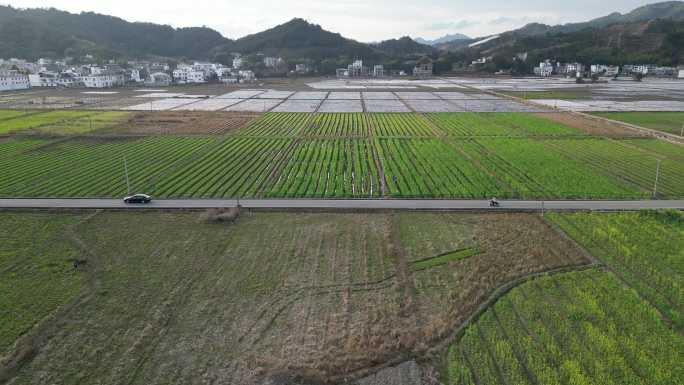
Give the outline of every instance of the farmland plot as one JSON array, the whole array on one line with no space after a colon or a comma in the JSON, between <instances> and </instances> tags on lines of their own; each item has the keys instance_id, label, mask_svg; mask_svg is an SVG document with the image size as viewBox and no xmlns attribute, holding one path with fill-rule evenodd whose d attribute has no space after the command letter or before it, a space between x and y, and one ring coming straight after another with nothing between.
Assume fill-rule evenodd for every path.
<instances>
[{"instance_id":1,"label":"farmland plot","mask_svg":"<svg viewBox=\"0 0 684 385\"><path fill-rule=\"evenodd\" d=\"M333 114L318 114L314 115L310 123L305 128L301 135L307 136L320 137L344 137L348 138L365 137L369 136L369 127L368 116L364 114L342 113L337 113Z\"/></svg>"},{"instance_id":2,"label":"farmland plot","mask_svg":"<svg viewBox=\"0 0 684 385\"><path fill-rule=\"evenodd\" d=\"M364 103L366 111L370 113L409 113L410 109L402 102L398 100L381 100L372 99L368 100L365 100Z\"/></svg>"},{"instance_id":3,"label":"farmland plot","mask_svg":"<svg viewBox=\"0 0 684 385\"><path fill-rule=\"evenodd\" d=\"M379 156L383 166L385 181L389 189L388 193L393 197L402 198L410 198L428 196L439 198L461 197L474 198L483 198L492 196L502 189L495 179L481 170L461 152L439 140L433 139L376 139Z\"/></svg>"},{"instance_id":4,"label":"farmland plot","mask_svg":"<svg viewBox=\"0 0 684 385\"><path fill-rule=\"evenodd\" d=\"M636 125L677 135L681 134L684 123L684 112L609 112L605 113L595 113L595 115Z\"/></svg>"},{"instance_id":5,"label":"farmland plot","mask_svg":"<svg viewBox=\"0 0 684 385\"><path fill-rule=\"evenodd\" d=\"M645 196L644 192L622 184L610 177L604 175L583 162L567 157L557 150L552 150L542 141L526 139L478 139L477 142L458 142L464 144L464 150L480 165L494 174L503 183L509 186L509 190L504 192L502 196L527 199L534 198L569 198L578 199L637 198Z\"/></svg>"},{"instance_id":6,"label":"farmland plot","mask_svg":"<svg viewBox=\"0 0 684 385\"><path fill-rule=\"evenodd\" d=\"M230 137L215 143L209 151L205 151L190 163L160 177L152 192L159 196L174 198L201 198L256 197L263 188L271 176L275 167L282 158L287 156L293 143L292 139L278 138L264 138Z\"/></svg>"},{"instance_id":7,"label":"farmland plot","mask_svg":"<svg viewBox=\"0 0 684 385\"><path fill-rule=\"evenodd\" d=\"M199 383L201 377L218 383L261 384L276 380L291 384L296 377L310 382L339 381L355 371L407 356L421 356L430 346L442 340L500 286L531 273L586 263L579 251L532 215L466 215L415 213L391 214L300 214L266 213L245 214L233 225L202 221L196 213L108 212L97 214L73 230L90 252L87 270L80 272L89 278L85 294L73 311L63 314L56 322L40 325L39 336L48 335L10 381L14 384L79 384L85 381L101 384L140 383ZM445 260L430 253L474 248L477 252L459 259ZM404 247L404 234L414 222L428 225Z\"/></svg>"},{"instance_id":8,"label":"farmland plot","mask_svg":"<svg viewBox=\"0 0 684 385\"><path fill-rule=\"evenodd\" d=\"M124 157L127 161L130 182L132 190L149 192L156 177L205 145L211 143L213 139L204 138L161 137L134 140L120 139L73 139L54 142L23 151L20 157L0 158L0 168L6 171L0 176L0 196L53 197L110 197L123 196L127 191L124 170ZM2 149L7 144L1 144Z\"/></svg>"},{"instance_id":9,"label":"farmland plot","mask_svg":"<svg viewBox=\"0 0 684 385\"><path fill-rule=\"evenodd\" d=\"M573 140L551 141L546 142L548 146L585 165L596 171L609 177L633 191L637 191L646 197L653 192L658 166L658 160L661 159L659 174L657 196L663 198L671 198L684 197L684 162L660 157L635 148L622 145L617 141L594 139L596 140Z\"/></svg>"},{"instance_id":10,"label":"farmland plot","mask_svg":"<svg viewBox=\"0 0 684 385\"><path fill-rule=\"evenodd\" d=\"M309 125L313 115L306 113L267 113L259 119L254 121L247 127L236 133L241 136L279 137L296 136Z\"/></svg>"},{"instance_id":11,"label":"farmland plot","mask_svg":"<svg viewBox=\"0 0 684 385\"><path fill-rule=\"evenodd\" d=\"M684 219L680 213L643 212L645 213L595 214L555 214L551 217L569 234L609 266L616 276L633 288L651 305L657 309L665 320L676 330L684 330L684 257Z\"/></svg>"},{"instance_id":12,"label":"farmland plot","mask_svg":"<svg viewBox=\"0 0 684 385\"><path fill-rule=\"evenodd\" d=\"M82 277L72 266L72 261L82 259L81 252L66 239L66 227L75 225L80 218L76 215L46 215L23 213L0 213L0 220L0 298L0 357L4 357L10 352L15 340L26 333L37 323L74 299L81 289Z\"/></svg>"},{"instance_id":13,"label":"farmland plot","mask_svg":"<svg viewBox=\"0 0 684 385\"><path fill-rule=\"evenodd\" d=\"M371 198L380 196L380 184L371 142L367 140L353 139L340 139L338 140L308 140L300 141L289 157L279 173L274 185L268 189L267 196L300 198L305 197L325 197L329 198L360 197Z\"/></svg>"},{"instance_id":14,"label":"farmland plot","mask_svg":"<svg viewBox=\"0 0 684 385\"><path fill-rule=\"evenodd\" d=\"M375 137L433 137L438 136L442 132L437 132L431 127L430 123L420 116L415 114L369 114L368 118L372 128L372 132Z\"/></svg>"},{"instance_id":15,"label":"farmland plot","mask_svg":"<svg viewBox=\"0 0 684 385\"><path fill-rule=\"evenodd\" d=\"M83 118L97 114L96 112L90 111L83 111L63 110L61 111L53 111L41 113L35 113L27 115L21 114L2 121L0 125L0 134L8 133L22 130L39 128L45 126L60 124L64 124L77 119Z\"/></svg>"},{"instance_id":16,"label":"farmland plot","mask_svg":"<svg viewBox=\"0 0 684 385\"><path fill-rule=\"evenodd\" d=\"M684 358L684 339L665 325L644 301L612 275L598 270L590 270L536 279L514 289L502 298L475 323L468 327L460 341L451 346L447 354L444 383L451 384L647 384L670 384L684 382L684 372L681 363Z\"/></svg>"}]
</instances>

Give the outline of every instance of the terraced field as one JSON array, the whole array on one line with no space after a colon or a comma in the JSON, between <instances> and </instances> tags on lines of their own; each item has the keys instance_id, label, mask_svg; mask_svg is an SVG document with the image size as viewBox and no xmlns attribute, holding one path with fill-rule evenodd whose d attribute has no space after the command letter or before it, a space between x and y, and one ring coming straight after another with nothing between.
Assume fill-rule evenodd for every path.
<instances>
[{"instance_id":1,"label":"terraced field","mask_svg":"<svg viewBox=\"0 0 684 385\"><path fill-rule=\"evenodd\" d=\"M10 137L0 142L0 167L7 171L0 177L0 197L117 197L126 192L123 159L127 158L132 189L153 194L157 197L217 197L440 198L468 198L617 199L684 198L684 160L680 146L652 139L608 139L594 136L535 115L516 113L396 114L348 114L270 113L248 123L244 128L223 134L186 136L172 135L116 136L116 130L94 128L88 139L48 135L83 132L80 123L101 115L103 122L116 120L107 113L77 118L74 111L61 111L68 114L73 124L54 131L45 123L52 112L26 116L25 127L38 124L42 131L40 138ZM5 122L23 122L25 118L15 117ZM50 119L67 119L65 114ZM225 132L208 128L206 132Z\"/></svg>"}]
</instances>

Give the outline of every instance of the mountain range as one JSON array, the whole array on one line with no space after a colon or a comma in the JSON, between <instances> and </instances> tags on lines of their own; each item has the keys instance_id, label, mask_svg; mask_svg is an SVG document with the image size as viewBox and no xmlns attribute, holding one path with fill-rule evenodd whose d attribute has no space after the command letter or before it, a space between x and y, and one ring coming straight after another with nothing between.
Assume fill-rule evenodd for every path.
<instances>
[{"instance_id":1,"label":"mountain range","mask_svg":"<svg viewBox=\"0 0 684 385\"><path fill-rule=\"evenodd\" d=\"M474 41L457 41L436 45L439 49L450 52L451 59L455 61L467 61L485 57L492 58L489 70L517 67L524 73L530 72L533 65L544 59L553 59L569 62L573 61L622 65L630 63L651 63L674 66L684 63L684 1L671 1L643 6L625 14L615 13L585 22L551 26L538 23L529 24L519 29L492 36L490 40L475 47L469 47ZM527 58L526 63L516 63L512 58L524 53ZM476 39L481 42L488 37Z\"/></svg>"},{"instance_id":2,"label":"mountain range","mask_svg":"<svg viewBox=\"0 0 684 385\"><path fill-rule=\"evenodd\" d=\"M420 37L415 39L416 42L421 44L433 46L441 44L451 43L451 42L463 40L471 40L471 38L463 34L458 33L454 34L449 34L437 39L429 40Z\"/></svg>"},{"instance_id":3,"label":"mountain range","mask_svg":"<svg viewBox=\"0 0 684 385\"><path fill-rule=\"evenodd\" d=\"M521 66L520 71L529 71L531 63L546 58L569 60L601 61L608 64L636 60L657 62L671 65L683 63L682 52L684 48L684 1L670 1L643 6L625 14L615 13L586 22L552 26L536 23L494 36L485 36L474 40L458 33L433 40L402 38L373 43L363 43L350 39L298 18L259 33L232 40L209 28L179 28L149 23L131 23L119 18L90 12L75 14L53 9L19 9L0 5L0 56L35 60L40 57L59 58L66 56L79 57L90 54L102 59L160 58L211 60L229 64L235 52L247 56L259 53L312 64L328 72L356 58L385 63L391 68L403 68L422 56L430 56L435 60L437 71L451 70L452 64L482 57L492 57L496 68L511 66L512 57L528 52L529 62ZM470 48L471 43L491 38L485 43Z\"/></svg>"}]
</instances>

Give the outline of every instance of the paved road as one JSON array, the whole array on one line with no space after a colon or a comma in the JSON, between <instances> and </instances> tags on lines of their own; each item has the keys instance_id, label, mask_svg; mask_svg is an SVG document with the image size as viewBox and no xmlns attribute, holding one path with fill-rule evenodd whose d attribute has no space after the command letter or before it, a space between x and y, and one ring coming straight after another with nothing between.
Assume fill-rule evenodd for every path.
<instances>
[{"instance_id":1,"label":"paved road","mask_svg":"<svg viewBox=\"0 0 684 385\"><path fill-rule=\"evenodd\" d=\"M423 209L446 210L474 210L489 209L489 202L484 200L322 200L300 199L268 199L266 200L240 200L240 205L245 208L308 209L395 209L418 210ZM236 207L237 200L156 200L147 205L126 205L121 200L113 199L0 199L0 208L64 208L87 209L120 209L124 208L149 209L198 209ZM646 201L502 201L500 209L519 210L541 210L543 204L545 209L556 210L620 210L663 209L667 208L684 210L684 200L648 200Z\"/></svg>"}]
</instances>

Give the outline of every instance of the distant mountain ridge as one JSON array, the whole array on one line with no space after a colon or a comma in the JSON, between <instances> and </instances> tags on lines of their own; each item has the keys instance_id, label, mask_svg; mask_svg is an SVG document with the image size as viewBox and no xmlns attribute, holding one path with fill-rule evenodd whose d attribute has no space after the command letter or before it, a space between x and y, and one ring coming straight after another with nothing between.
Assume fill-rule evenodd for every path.
<instances>
[{"instance_id":1,"label":"distant mountain ridge","mask_svg":"<svg viewBox=\"0 0 684 385\"><path fill-rule=\"evenodd\" d=\"M454 41L465 40L473 40L469 36L459 33L454 34L449 34L439 38L431 40L420 38L420 37L415 39L416 42L422 44L426 45L435 46L440 44L449 43Z\"/></svg>"},{"instance_id":2,"label":"distant mountain ridge","mask_svg":"<svg viewBox=\"0 0 684 385\"><path fill-rule=\"evenodd\" d=\"M529 24L519 29L503 33L496 38L476 46L455 42L439 46L448 52L453 61L469 62L483 57L490 59L481 69L492 71L513 68L516 73L530 73L533 66L543 60L550 59L565 62L579 62L587 64L612 64L619 65L641 63L655 64L665 66L676 66L684 63L684 1L670 1L643 6L625 14L615 13L586 22L552 26L536 23ZM528 59L522 61L512 59L522 55Z\"/></svg>"}]
</instances>

